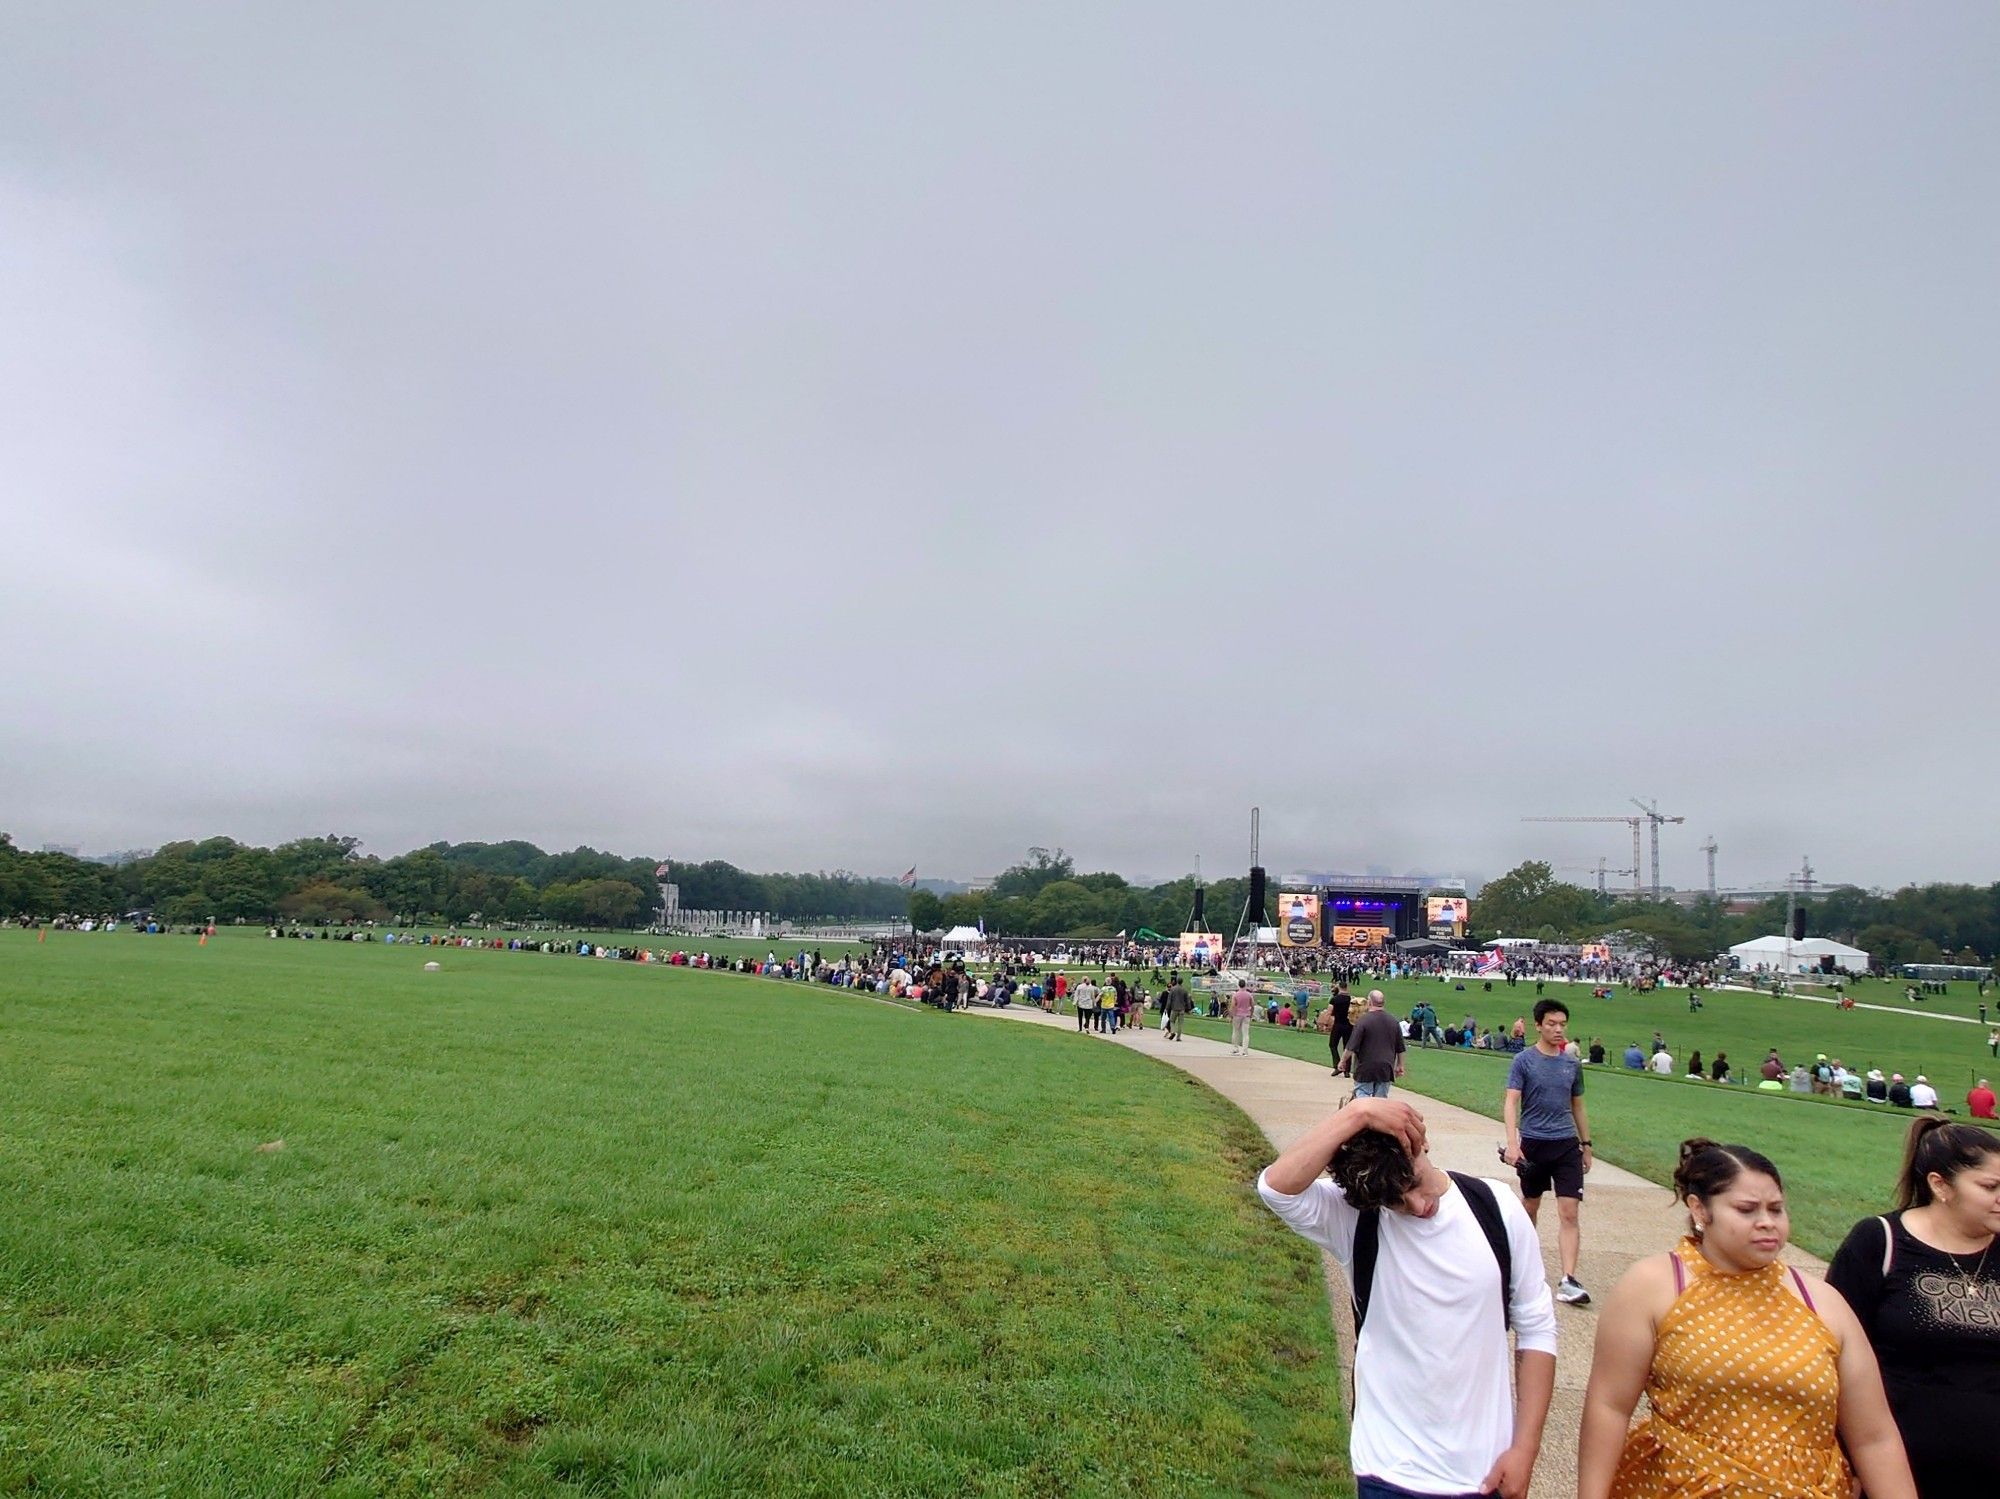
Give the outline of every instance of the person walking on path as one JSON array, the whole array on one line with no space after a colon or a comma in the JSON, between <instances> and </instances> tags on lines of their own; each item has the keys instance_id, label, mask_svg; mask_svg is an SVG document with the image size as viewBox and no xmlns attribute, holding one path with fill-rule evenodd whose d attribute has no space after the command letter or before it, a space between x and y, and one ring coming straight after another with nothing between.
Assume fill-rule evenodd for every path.
<instances>
[{"instance_id":1,"label":"person walking on path","mask_svg":"<svg viewBox=\"0 0 2000 1499\"><path fill-rule=\"evenodd\" d=\"M1639 1259L1615 1287L1600 1315L1582 1419L1578 1466L1577 1499L1663 1499L1691 1494L1713 1499L1851 1499L1856 1471L1871 1499L1918 1499L1867 1335L1838 1291L1780 1263L1790 1226L1776 1165L1749 1147L1690 1138L1682 1144L1673 1189L1690 1214L1690 1232L1672 1252ZM1627 1430L1641 1391L1648 1397L1648 1416Z\"/></svg>"},{"instance_id":2,"label":"person walking on path","mask_svg":"<svg viewBox=\"0 0 2000 1499\"><path fill-rule=\"evenodd\" d=\"M1192 1000L1183 983L1177 977L1165 995L1165 1007L1168 1020L1167 1033L1170 1039L1177 1042L1181 1040L1186 1015L1192 1007Z\"/></svg>"},{"instance_id":3,"label":"person walking on path","mask_svg":"<svg viewBox=\"0 0 2000 1499\"><path fill-rule=\"evenodd\" d=\"M1535 1044L1513 1057L1503 1095L1503 1121L1507 1134L1501 1158L1516 1170L1529 1222L1537 1222L1542 1198L1553 1185L1558 1201L1558 1230L1561 1276L1554 1296L1566 1304L1587 1305L1591 1298L1576 1276L1580 1252L1580 1214L1585 1178L1593 1163L1581 1062L1566 1053L1567 1008L1563 1001L1551 998L1538 1001L1534 1010L1537 1032Z\"/></svg>"},{"instance_id":4,"label":"person walking on path","mask_svg":"<svg viewBox=\"0 0 2000 1499\"><path fill-rule=\"evenodd\" d=\"M1329 1012L1332 1016L1329 1039L1332 1066L1336 1074L1343 1070L1342 1057L1343 1049L1350 1048L1354 1031L1352 1016L1352 996L1345 981L1336 984L1329 1003Z\"/></svg>"},{"instance_id":5,"label":"person walking on path","mask_svg":"<svg viewBox=\"0 0 2000 1499\"><path fill-rule=\"evenodd\" d=\"M1292 1230L1331 1253L1347 1275L1355 1298L1354 1413L1350 1428L1350 1457L1359 1499L1487 1494L1525 1499L1554 1391L1557 1340L1555 1320L1533 1227L1503 1185L1440 1170L1428 1157L1421 1116L1403 1101L1357 1097L1304 1135L1258 1177L1259 1196ZM1518 1341L1517 1390L1509 1392L1509 1326Z\"/></svg>"},{"instance_id":6,"label":"person walking on path","mask_svg":"<svg viewBox=\"0 0 2000 1499\"><path fill-rule=\"evenodd\" d=\"M1835 1255L1826 1278L1851 1306L1878 1358L1887 1395L1922 1499L1989 1499L2000 1492L2000 1446L1989 1438L1994 1411L2000 1408L2000 1259L1990 1256L2000 1225L2000 1139L1984 1129L1931 1116L1912 1123L1893 1213L1857 1222Z\"/></svg>"},{"instance_id":7,"label":"person walking on path","mask_svg":"<svg viewBox=\"0 0 2000 1499\"><path fill-rule=\"evenodd\" d=\"M1405 1068L1405 1045L1401 1030L1394 1018L1386 1014L1383 991L1371 990L1368 995L1366 1011L1354 1027L1349 1056L1349 1063L1354 1081L1354 1097L1388 1098L1393 1079L1403 1076Z\"/></svg>"},{"instance_id":8,"label":"person walking on path","mask_svg":"<svg viewBox=\"0 0 2000 1499\"><path fill-rule=\"evenodd\" d=\"M1085 977L1073 990L1073 999L1079 1033L1089 1031L1095 1023L1098 989Z\"/></svg>"},{"instance_id":9,"label":"person walking on path","mask_svg":"<svg viewBox=\"0 0 2000 1499\"><path fill-rule=\"evenodd\" d=\"M1246 1055L1250 1053L1249 1030L1256 1003L1247 978L1240 981L1230 1000L1231 1055Z\"/></svg>"}]
</instances>

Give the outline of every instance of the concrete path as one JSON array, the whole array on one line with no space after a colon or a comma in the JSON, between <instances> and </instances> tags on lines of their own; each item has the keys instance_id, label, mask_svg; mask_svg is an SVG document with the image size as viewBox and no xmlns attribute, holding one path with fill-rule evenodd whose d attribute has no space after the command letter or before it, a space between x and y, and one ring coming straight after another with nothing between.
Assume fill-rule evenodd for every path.
<instances>
[{"instance_id":1,"label":"concrete path","mask_svg":"<svg viewBox=\"0 0 2000 1499\"><path fill-rule=\"evenodd\" d=\"M1265 1052L1232 1057L1226 1044L1190 1035L1175 1044L1154 1027L1107 1036L1076 1033L1075 1020L1015 1007L999 1010L976 1007L966 1013L1064 1029L1078 1046L1120 1046L1162 1060L1190 1074L1241 1108L1271 1141L1274 1156L1340 1104L1351 1093L1351 1083L1330 1076L1330 1068ZM1599 1302L1635 1259L1671 1247L1683 1233L1685 1219L1664 1187L1599 1160L1587 1181L1579 1278ZM1558 1305L1559 1347L1555 1395L1532 1491L1536 1499L1573 1495L1579 1421L1596 1327L1595 1303L1583 1308ZM1423 1052L1408 1053L1411 1089L1403 1089L1424 1116L1433 1158L1445 1168L1511 1183L1514 1173L1498 1161L1495 1149L1504 1139L1500 1121L1415 1094L1422 1084ZM1343 1381L1352 1369L1352 1316L1346 1281L1330 1256L1325 1256L1329 1304L1340 1338ZM1538 1223L1551 1287L1559 1272L1555 1206L1548 1200ZM1785 1258L1809 1270L1823 1271L1823 1261L1791 1249Z\"/></svg>"}]
</instances>

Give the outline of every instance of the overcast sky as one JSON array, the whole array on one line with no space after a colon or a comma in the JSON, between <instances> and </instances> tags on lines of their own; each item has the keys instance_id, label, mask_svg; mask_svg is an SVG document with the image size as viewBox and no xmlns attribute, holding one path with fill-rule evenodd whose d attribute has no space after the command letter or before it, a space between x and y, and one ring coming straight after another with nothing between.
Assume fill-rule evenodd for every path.
<instances>
[{"instance_id":1,"label":"overcast sky","mask_svg":"<svg viewBox=\"0 0 2000 1499\"><path fill-rule=\"evenodd\" d=\"M2000 9L1989 4L1538 7L1269 5L137 6L0 5L0 829L97 850L222 832L258 842L342 830L384 855L436 839L528 839L774 868L986 876L1042 843L1138 877L1241 870L1254 803L1271 867L1498 872L1525 857L1624 863L1624 828L1531 826L1526 814L1623 814L1636 794L1690 819L1662 840L1665 879L1696 884L1713 833L1724 885L1778 879L1805 852L1830 880L2000 879L1994 659L2000 230Z\"/></svg>"}]
</instances>

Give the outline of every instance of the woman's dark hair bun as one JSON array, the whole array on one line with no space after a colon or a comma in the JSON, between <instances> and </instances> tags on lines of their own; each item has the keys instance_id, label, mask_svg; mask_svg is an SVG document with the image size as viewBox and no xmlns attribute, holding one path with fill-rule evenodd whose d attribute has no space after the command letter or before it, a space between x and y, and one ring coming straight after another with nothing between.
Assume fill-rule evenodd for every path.
<instances>
[{"instance_id":1,"label":"woman's dark hair bun","mask_svg":"<svg viewBox=\"0 0 2000 1499\"><path fill-rule=\"evenodd\" d=\"M1775 1165L1764 1155L1744 1145L1720 1143L1704 1137L1693 1137L1681 1141L1678 1163L1673 1176L1672 1187L1676 1200L1683 1201L1690 1197L1706 1201L1727 1187L1746 1169L1770 1176L1782 1191L1782 1179Z\"/></svg>"}]
</instances>

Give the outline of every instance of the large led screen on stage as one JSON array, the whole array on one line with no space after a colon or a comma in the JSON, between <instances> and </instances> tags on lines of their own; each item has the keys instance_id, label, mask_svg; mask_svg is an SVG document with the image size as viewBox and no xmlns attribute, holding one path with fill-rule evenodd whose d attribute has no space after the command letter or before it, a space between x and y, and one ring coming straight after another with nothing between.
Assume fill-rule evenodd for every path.
<instances>
[{"instance_id":1,"label":"large led screen on stage","mask_svg":"<svg viewBox=\"0 0 2000 1499\"><path fill-rule=\"evenodd\" d=\"M1286 947L1316 947L1320 945L1320 896L1316 893L1290 892L1279 895L1277 931L1280 945Z\"/></svg>"},{"instance_id":2,"label":"large led screen on stage","mask_svg":"<svg viewBox=\"0 0 2000 1499\"><path fill-rule=\"evenodd\" d=\"M1454 939L1465 936L1470 901L1463 897L1433 897L1426 899L1427 926L1430 937L1444 939Z\"/></svg>"}]
</instances>

